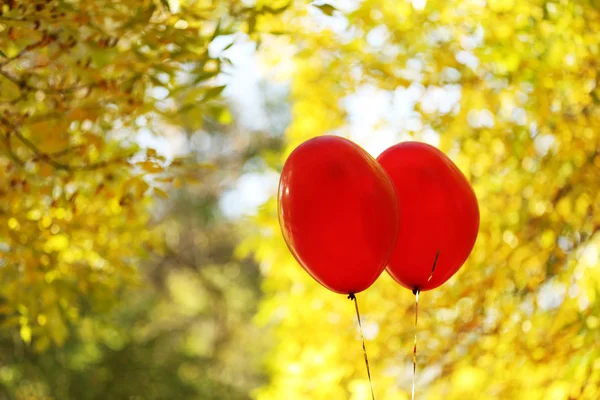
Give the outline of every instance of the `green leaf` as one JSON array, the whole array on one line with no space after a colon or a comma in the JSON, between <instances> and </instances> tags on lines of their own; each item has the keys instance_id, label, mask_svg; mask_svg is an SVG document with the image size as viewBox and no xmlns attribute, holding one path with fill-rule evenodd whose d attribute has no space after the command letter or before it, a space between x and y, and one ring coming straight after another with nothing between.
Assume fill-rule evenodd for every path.
<instances>
[{"instance_id":1,"label":"green leaf","mask_svg":"<svg viewBox=\"0 0 600 400\"><path fill-rule=\"evenodd\" d=\"M219 35L220 31L221 23L221 19L219 19L216 27L211 37L209 42L211 42Z\"/></svg>"},{"instance_id":2,"label":"green leaf","mask_svg":"<svg viewBox=\"0 0 600 400\"><path fill-rule=\"evenodd\" d=\"M326 15L331 16L332 16L335 11L337 11L337 9L333 6L329 4L324 4L318 5L312 4L313 6L317 8Z\"/></svg>"},{"instance_id":3,"label":"green leaf","mask_svg":"<svg viewBox=\"0 0 600 400\"><path fill-rule=\"evenodd\" d=\"M178 113L181 114L189 111L193 109L196 105L195 103L189 103L179 108Z\"/></svg>"},{"instance_id":4,"label":"green leaf","mask_svg":"<svg viewBox=\"0 0 600 400\"><path fill-rule=\"evenodd\" d=\"M210 72L206 72L198 74L196 78L194 79L193 84L197 84L201 82L205 81L219 74L219 71L212 71Z\"/></svg>"},{"instance_id":5,"label":"green leaf","mask_svg":"<svg viewBox=\"0 0 600 400\"><path fill-rule=\"evenodd\" d=\"M1 49L0 51L0 55L5 58L9 58L8 57Z\"/></svg>"},{"instance_id":6,"label":"green leaf","mask_svg":"<svg viewBox=\"0 0 600 400\"><path fill-rule=\"evenodd\" d=\"M205 102L218 96L222 93L226 86L227 85L222 85L224 86L219 86L211 88L207 90L202 100L204 102Z\"/></svg>"},{"instance_id":7,"label":"green leaf","mask_svg":"<svg viewBox=\"0 0 600 400\"><path fill-rule=\"evenodd\" d=\"M222 51L225 51L229 49L235 44L235 40L233 41L224 48L223 49Z\"/></svg>"}]
</instances>

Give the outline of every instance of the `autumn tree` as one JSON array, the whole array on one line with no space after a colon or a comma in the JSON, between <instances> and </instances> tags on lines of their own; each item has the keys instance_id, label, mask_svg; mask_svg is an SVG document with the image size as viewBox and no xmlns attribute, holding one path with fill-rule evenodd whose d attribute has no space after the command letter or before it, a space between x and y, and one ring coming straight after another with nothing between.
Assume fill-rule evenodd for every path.
<instances>
[{"instance_id":1,"label":"autumn tree","mask_svg":"<svg viewBox=\"0 0 600 400\"><path fill-rule=\"evenodd\" d=\"M209 47L217 38L236 39L231 34L240 31L249 32L259 15L280 13L286 8L248 7L238 1L218 2L106 1L2 1L0 20L0 126L2 149L0 157L0 194L2 198L0 213L1 286L0 291L2 323L4 328L17 327L22 339L39 350L64 343L69 333L69 326L88 313L106 310L118 299L121 288L137 281L136 265L144 255L162 245L150 221L149 204L152 197L164 197L168 185L180 185L183 180L196 178L204 163L182 159L167 159L154 149L141 149L135 135L142 129L161 135L175 119L194 120L196 131L207 120L219 120L226 111L225 105L217 100L225 87L216 81L219 74L230 61L226 57L212 55Z\"/></svg>"},{"instance_id":2,"label":"autumn tree","mask_svg":"<svg viewBox=\"0 0 600 400\"><path fill-rule=\"evenodd\" d=\"M283 79L290 79L293 121L286 131L287 149L272 166L278 170L293 147L313 136L330 132L352 137L366 145L381 137L372 149L410 138L432 142L450 155L474 186L481 208L481 227L476 247L463 269L442 288L421 294L417 398L540 399L594 399L599 397L598 330L600 276L598 264L600 194L598 190L600 102L598 83L598 40L600 36L600 14L596 2L495 1L366 1L355 3L318 3L311 8L299 3L291 14L264 23L272 27L281 24L294 33L292 42L285 38L270 41L264 55ZM276 201L272 199L255 221L255 234L249 237L239 251L255 254L266 276L266 296L257 320L265 326L276 326L278 343L270 358L271 383L258 393L258 399L366 399L370 394L350 302L323 289L298 266L283 243L277 221ZM414 300L412 294L385 275L360 297L377 399L405 399L410 397ZM366 93L380 102L381 109L350 107ZM367 132L356 132L356 119L371 121Z\"/></svg>"},{"instance_id":3,"label":"autumn tree","mask_svg":"<svg viewBox=\"0 0 600 400\"><path fill-rule=\"evenodd\" d=\"M100 314L88 312L72 325L71 334L62 347L54 346L42 352L7 333L0 334L0 389L0 399L123 399L134 397L149 399L169 398L186 399L249 399L251 390L267 381L261 367L262 355L270 346L264 330L250 323L260 298L260 276L252 259L236 259L231 256L241 237L236 220L224 215L220 202L223 193L231 188L236 178L254 164L263 151L277 151L279 141L267 133L246 128L237 123L225 125L208 121L203 130L192 135L184 146L190 157L212 167L204 167L198 174L199 184L185 182L177 189L170 190L168 198L156 202L152 208L152 218L160 223L161 246L149 252L142 262L137 275L140 285L127 285L119 294L119 302L111 311ZM201 146L208 140L212 142L209 148ZM187 125L181 124L181 134L185 133ZM234 120L238 120L236 112L232 110Z\"/></svg>"},{"instance_id":4,"label":"autumn tree","mask_svg":"<svg viewBox=\"0 0 600 400\"><path fill-rule=\"evenodd\" d=\"M235 113L223 99L223 75L233 64L222 51L214 52L214 46L230 50L243 33L260 40L255 23L267 15L280 15L286 8L286 3L250 6L238 1L131 1L3 1L0 13L0 195L2 199L0 210L0 348L0 397L48 399L121 398L246 398L261 376L259 367L252 367L251 354L233 351L231 342L257 341L257 330L248 325L258 298L258 279L253 261L230 259L239 236L235 223L220 214L218 198L244 169L245 163L265 150L277 153L279 140L269 132L250 132L231 122ZM148 147L137 134L143 132L164 137L174 132L188 137L187 157L164 157L165 149ZM208 138L230 150L223 156L195 151L194 143ZM247 347L260 351L262 344Z\"/></svg>"}]
</instances>

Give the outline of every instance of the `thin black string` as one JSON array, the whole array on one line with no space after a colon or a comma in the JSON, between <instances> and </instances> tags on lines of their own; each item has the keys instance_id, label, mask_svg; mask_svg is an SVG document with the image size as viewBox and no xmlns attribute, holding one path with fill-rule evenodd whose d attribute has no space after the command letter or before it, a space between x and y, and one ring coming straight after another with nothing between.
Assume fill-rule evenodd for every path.
<instances>
[{"instance_id":1,"label":"thin black string","mask_svg":"<svg viewBox=\"0 0 600 400\"><path fill-rule=\"evenodd\" d=\"M361 336L363 350L366 367L372 396L372 400L375 400L374 392L373 387L370 370L368 359L363 332L357 299L354 293L350 293L347 299L354 300L355 308Z\"/></svg>"}]
</instances>

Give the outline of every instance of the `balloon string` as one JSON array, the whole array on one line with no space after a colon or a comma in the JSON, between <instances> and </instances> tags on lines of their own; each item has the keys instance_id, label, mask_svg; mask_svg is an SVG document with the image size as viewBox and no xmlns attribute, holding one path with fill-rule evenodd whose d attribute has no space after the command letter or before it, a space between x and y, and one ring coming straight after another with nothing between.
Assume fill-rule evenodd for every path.
<instances>
[{"instance_id":1,"label":"balloon string","mask_svg":"<svg viewBox=\"0 0 600 400\"><path fill-rule=\"evenodd\" d=\"M373 387L367 353L366 349L364 336L363 333L361 320L359 310L357 299L354 293L350 293L347 298L354 301L357 318L361 337L364 356L371 392L372 400L375 400L374 392Z\"/></svg>"},{"instance_id":2,"label":"balloon string","mask_svg":"<svg viewBox=\"0 0 600 400\"><path fill-rule=\"evenodd\" d=\"M415 396L415 383L416 379L417 345L417 333L418 311L418 302L420 290L416 289L412 291L415 295L415 323L414 328L415 330L414 335L413 358L413 370L412 393L412 400L414 400Z\"/></svg>"},{"instance_id":3,"label":"balloon string","mask_svg":"<svg viewBox=\"0 0 600 400\"><path fill-rule=\"evenodd\" d=\"M412 395L411 399L414 400L415 398L415 384L416 380L417 352L417 332L418 314L418 303L420 290L417 288L413 289L413 293L415 296L415 314L414 335L413 358L413 370L412 391ZM440 250L437 250L436 254L432 268L431 273L427 281L428 282L432 279L439 256Z\"/></svg>"}]
</instances>

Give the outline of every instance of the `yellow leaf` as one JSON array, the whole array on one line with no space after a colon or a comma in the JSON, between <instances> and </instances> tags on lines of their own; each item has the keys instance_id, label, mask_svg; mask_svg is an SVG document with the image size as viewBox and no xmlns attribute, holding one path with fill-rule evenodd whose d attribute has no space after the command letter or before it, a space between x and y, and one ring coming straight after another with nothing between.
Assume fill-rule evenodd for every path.
<instances>
[{"instance_id":1,"label":"yellow leaf","mask_svg":"<svg viewBox=\"0 0 600 400\"><path fill-rule=\"evenodd\" d=\"M63 318L60 312L57 308L52 308L48 314L48 320L47 325L50 335L50 336L56 345L61 346L63 345L68 335L68 330Z\"/></svg>"},{"instance_id":2,"label":"yellow leaf","mask_svg":"<svg viewBox=\"0 0 600 400\"><path fill-rule=\"evenodd\" d=\"M20 329L20 335L22 339L25 343L29 344L31 343L32 331L29 325L22 325Z\"/></svg>"},{"instance_id":3,"label":"yellow leaf","mask_svg":"<svg viewBox=\"0 0 600 400\"><path fill-rule=\"evenodd\" d=\"M154 193L159 197L163 199L167 199L168 197L167 193L157 187L154 187L153 190Z\"/></svg>"},{"instance_id":4,"label":"yellow leaf","mask_svg":"<svg viewBox=\"0 0 600 400\"><path fill-rule=\"evenodd\" d=\"M45 153L51 153L63 150L69 145L69 122L64 118L58 118L47 121L42 121L33 123L27 126L31 140L39 149L41 151Z\"/></svg>"},{"instance_id":5,"label":"yellow leaf","mask_svg":"<svg viewBox=\"0 0 600 400\"><path fill-rule=\"evenodd\" d=\"M18 231L20 228L20 223L14 217L10 217L8 221L8 226L11 230Z\"/></svg>"},{"instance_id":6,"label":"yellow leaf","mask_svg":"<svg viewBox=\"0 0 600 400\"><path fill-rule=\"evenodd\" d=\"M151 173L163 172L163 168L159 165L153 162L149 161L145 161L143 162L139 162L137 165L141 167L144 171Z\"/></svg>"},{"instance_id":7,"label":"yellow leaf","mask_svg":"<svg viewBox=\"0 0 600 400\"><path fill-rule=\"evenodd\" d=\"M61 251L65 249L69 246L69 239L66 235L62 234L56 234L58 235L51 236L46 242L44 246L44 251L48 253Z\"/></svg>"}]
</instances>

